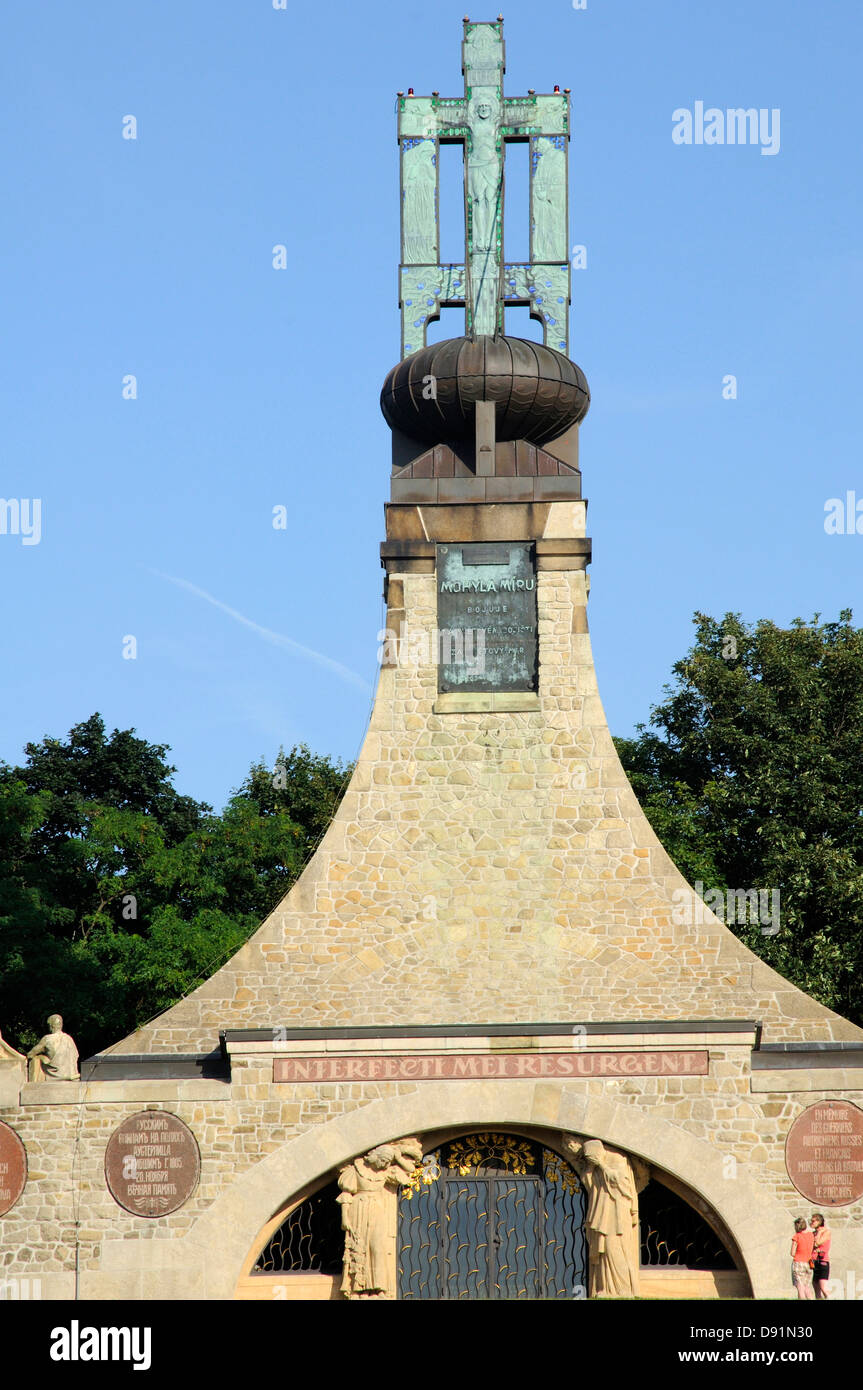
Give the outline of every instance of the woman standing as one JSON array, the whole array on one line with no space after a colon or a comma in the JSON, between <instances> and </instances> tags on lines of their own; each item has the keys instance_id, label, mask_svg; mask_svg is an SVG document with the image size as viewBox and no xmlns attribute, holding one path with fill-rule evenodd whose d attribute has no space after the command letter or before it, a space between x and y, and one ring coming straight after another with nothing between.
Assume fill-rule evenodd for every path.
<instances>
[{"instance_id":1,"label":"woman standing","mask_svg":"<svg viewBox=\"0 0 863 1390\"><path fill-rule=\"evenodd\" d=\"M797 1291L798 1300L814 1300L815 1296L813 1285L813 1270L810 1263L812 1258L814 1243L814 1233L807 1231L806 1220L801 1217L794 1220L794 1234L791 1244L792 1270L792 1282Z\"/></svg>"},{"instance_id":2,"label":"woman standing","mask_svg":"<svg viewBox=\"0 0 863 1390\"><path fill-rule=\"evenodd\" d=\"M813 1270L813 1279L816 1299L828 1299L829 1295L827 1286L830 1276L830 1264L829 1259L832 1234L824 1223L824 1216L820 1213L813 1213L809 1223L813 1229L814 1240L813 1257L814 1261Z\"/></svg>"}]
</instances>

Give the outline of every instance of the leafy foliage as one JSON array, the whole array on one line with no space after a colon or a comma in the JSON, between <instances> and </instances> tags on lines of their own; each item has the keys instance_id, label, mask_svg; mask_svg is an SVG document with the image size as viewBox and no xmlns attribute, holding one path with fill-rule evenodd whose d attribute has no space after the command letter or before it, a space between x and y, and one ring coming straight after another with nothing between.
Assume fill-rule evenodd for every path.
<instances>
[{"instance_id":1,"label":"leafy foliage","mask_svg":"<svg viewBox=\"0 0 863 1390\"><path fill-rule=\"evenodd\" d=\"M150 745L132 730L107 733L98 713L70 731L67 741L52 739L26 746L23 767L0 766L0 1014L4 1035L23 1050L41 1035L48 1013L61 1011L84 1056L111 1043L180 998L239 948L293 882L337 806L349 769L300 747L280 756L275 775L259 761L221 814L175 791L165 745Z\"/></svg>"},{"instance_id":2,"label":"leafy foliage","mask_svg":"<svg viewBox=\"0 0 863 1390\"><path fill-rule=\"evenodd\" d=\"M763 934L756 922L731 927L770 965L826 1005L863 1024L863 634L846 609L835 623L797 619L785 630L766 620L748 624L731 612L720 622L701 613L695 614L696 642L686 657L673 666L675 681L634 740L616 740L621 759L656 833L689 881L702 880L705 889L779 889L782 927L775 936Z\"/></svg>"}]
</instances>

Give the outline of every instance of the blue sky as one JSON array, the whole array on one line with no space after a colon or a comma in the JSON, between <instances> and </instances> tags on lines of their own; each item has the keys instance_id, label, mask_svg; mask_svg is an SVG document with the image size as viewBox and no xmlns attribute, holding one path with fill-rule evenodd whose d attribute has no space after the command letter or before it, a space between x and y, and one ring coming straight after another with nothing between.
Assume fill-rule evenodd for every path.
<instances>
[{"instance_id":1,"label":"blue sky","mask_svg":"<svg viewBox=\"0 0 863 1390\"><path fill-rule=\"evenodd\" d=\"M381 621L380 545L389 469L389 433L378 410L380 384L397 357L398 173L394 105L397 88L460 93L460 39L465 2L272 7L272 0L148 0L147 5L35 5L13 0L5 15L0 233L3 248L0 497L42 499L41 542L0 534L3 607L0 757L17 761L25 741L60 735L98 709L109 723L172 747L179 789L220 807L254 760L299 742L344 758L356 755L369 715ZM504 7L508 93L572 87L571 242L587 246L587 268L573 273L572 351L593 389L581 454L594 554L590 614L600 687L613 732L626 735L658 699L672 664L690 645L694 609L787 621L860 604L863 537L824 534L825 500L863 489L859 388L863 277L859 105L863 12L853 0L727 0L722 6L645 0L519 0ZM781 149L674 144L671 113L694 105L780 109ZM536 336L525 313L510 316L508 332ZM274 244L288 247L289 269L272 269ZM738 377L738 400L722 399L724 375ZM123 376L137 376L138 400L122 399ZM461 332L460 316L444 316L438 336ZM287 529L272 529L272 508L287 507ZM127 114L137 117L138 139L121 138ZM125 636L137 638L137 659L122 659Z\"/></svg>"}]
</instances>

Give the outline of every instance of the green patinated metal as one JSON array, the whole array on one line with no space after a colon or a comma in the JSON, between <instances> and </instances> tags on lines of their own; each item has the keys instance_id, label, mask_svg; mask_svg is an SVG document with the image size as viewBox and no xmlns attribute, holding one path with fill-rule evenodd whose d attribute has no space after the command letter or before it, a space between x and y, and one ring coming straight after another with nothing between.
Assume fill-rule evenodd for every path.
<instances>
[{"instance_id":1,"label":"green patinated metal","mask_svg":"<svg viewBox=\"0 0 863 1390\"><path fill-rule=\"evenodd\" d=\"M401 154L401 240L400 305L402 313L402 357L426 345L428 323L438 317L442 307L465 307L465 332L470 336L503 334L505 306L527 305L543 326L544 343L568 355L568 310L570 299L570 267L568 257L568 174L569 94L506 97L503 91L505 60L502 21L475 23L465 20L462 50L463 98L399 96L398 136ZM503 231L505 146L514 141L530 143L530 261L505 262ZM440 264L440 143L460 143L464 151L465 260L458 264Z\"/></svg>"}]
</instances>

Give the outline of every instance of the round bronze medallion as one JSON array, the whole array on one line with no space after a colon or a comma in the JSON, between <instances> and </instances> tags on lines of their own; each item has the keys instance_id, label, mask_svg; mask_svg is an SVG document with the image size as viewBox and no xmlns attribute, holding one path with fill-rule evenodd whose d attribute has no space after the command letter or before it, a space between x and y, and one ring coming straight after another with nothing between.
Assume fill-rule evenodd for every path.
<instances>
[{"instance_id":1,"label":"round bronze medallion","mask_svg":"<svg viewBox=\"0 0 863 1390\"><path fill-rule=\"evenodd\" d=\"M9 1211L17 1201L23 1191L27 1176L27 1163L25 1147L17 1133L4 1122L0 1121L0 1216Z\"/></svg>"},{"instance_id":2,"label":"round bronze medallion","mask_svg":"<svg viewBox=\"0 0 863 1390\"><path fill-rule=\"evenodd\" d=\"M822 1101L808 1107L797 1117L787 1135L785 1153L786 1170L793 1185L808 1200L820 1206L845 1206L863 1197L863 1111L855 1104L845 1101Z\"/></svg>"},{"instance_id":3,"label":"round bronze medallion","mask_svg":"<svg viewBox=\"0 0 863 1390\"><path fill-rule=\"evenodd\" d=\"M135 1215L151 1218L170 1214L182 1206L195 1190L200 1176L200 1152L192 1131L173 1113L156 1110L147 1110L136 1114L123 1121L109 1138L105 1155L105 1172L108 1188L117 1203Z\"/></svg>"}]
</instances>

